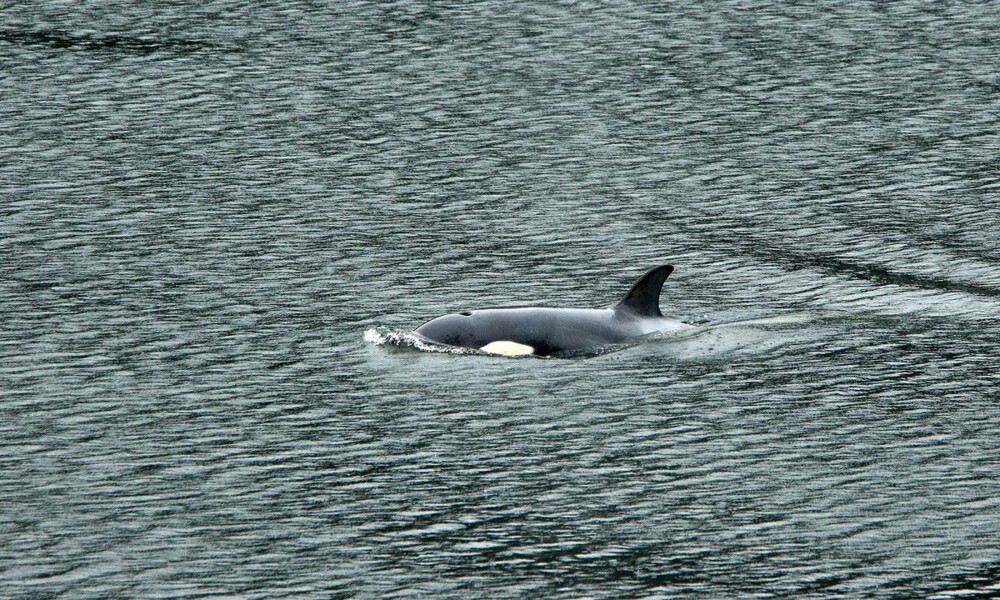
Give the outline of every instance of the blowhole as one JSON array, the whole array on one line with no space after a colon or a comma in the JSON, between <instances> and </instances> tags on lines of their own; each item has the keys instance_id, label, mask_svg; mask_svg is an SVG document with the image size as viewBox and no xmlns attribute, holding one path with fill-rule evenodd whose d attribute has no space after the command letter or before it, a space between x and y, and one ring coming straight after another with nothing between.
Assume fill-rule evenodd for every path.
<instances>
[{"instance_id":1,"label":"blowhole","mask_svg":"<svg viewBox=\"0 0 1000 600\"><path fill-rule=\"evenodd\" d=\"M462 316L471 316L472 313L467 311L466 311L458 313Z\"/></svg>"}]
</instances>

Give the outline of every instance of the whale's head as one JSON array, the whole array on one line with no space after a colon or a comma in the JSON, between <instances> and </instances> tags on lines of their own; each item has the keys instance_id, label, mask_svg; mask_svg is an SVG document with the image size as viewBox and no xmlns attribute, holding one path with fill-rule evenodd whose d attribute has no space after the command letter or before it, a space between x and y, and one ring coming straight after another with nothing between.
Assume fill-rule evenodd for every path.
<instances>
[{"instance_id":1,"label":"whale's head","mask_svg":"<svg viewBox=\"0 0 1000 600\"><path fill-rule=\"evenodd\" d=\"M415 329L415 333L426 339L451 346L475 349L488 353L515 356L522 356L534 354L536 350L533 346L511 340L505 337L522 338L525 331L530 331L532 327L531 317L504 316L505 310L483 310L485 311L453 313L436 318Z\"/></svg>"},{"instance_id":2,"label":"whale's head","mask_svg":"<svg viewBox=\"0 0 1000 600\"><path fill-rule=\"evenodd\" d=\"M471 319L472 312L462 312L443 315L431 320L416 329L415 333L425 338L438 343L461 347L479 347L487 342L480 343L479 336Z\"/></svg>"}]
</instances>

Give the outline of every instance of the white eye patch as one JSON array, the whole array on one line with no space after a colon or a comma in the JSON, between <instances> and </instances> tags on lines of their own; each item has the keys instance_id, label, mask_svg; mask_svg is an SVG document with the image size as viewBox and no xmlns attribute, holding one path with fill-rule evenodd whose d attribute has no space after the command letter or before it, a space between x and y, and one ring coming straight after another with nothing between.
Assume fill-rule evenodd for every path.
<instances>
[{"instance_id":1,"label":"white eye patch","mask_svg":"<svg viewBox=\"0 0 1000 600\"><path fill-rule=\"evenodd\" d=\"M495 341L480 348L481 351L493 354L509 356L517 356L530 355L534 353L534 348L530 346L510 341Z\"/></svg>"}]
</instances>

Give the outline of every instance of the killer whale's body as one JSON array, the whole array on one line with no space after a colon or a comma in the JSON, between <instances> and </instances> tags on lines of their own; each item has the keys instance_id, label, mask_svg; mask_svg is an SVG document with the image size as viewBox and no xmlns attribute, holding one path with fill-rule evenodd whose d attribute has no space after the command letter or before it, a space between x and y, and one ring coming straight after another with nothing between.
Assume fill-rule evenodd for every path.
<instances>
[{"instance_id":1,"label":"killer whale's body","mask_svg":"<svg viewBox=\"0 0 1000 600\"><path fill-rule=\"evenodd\" d=\"M650 270L641 277L617 305L606 309L584 309L528 307L485 309L441 316L421 325L414 333L431 341L451 346L480 350L495 354L548 356L584 353L624 344L657 332L690 329L694 326L662 316L659 306L660 291L664 282L673 270L672 265L663 265Z\"/></svg>"}]
</instances>

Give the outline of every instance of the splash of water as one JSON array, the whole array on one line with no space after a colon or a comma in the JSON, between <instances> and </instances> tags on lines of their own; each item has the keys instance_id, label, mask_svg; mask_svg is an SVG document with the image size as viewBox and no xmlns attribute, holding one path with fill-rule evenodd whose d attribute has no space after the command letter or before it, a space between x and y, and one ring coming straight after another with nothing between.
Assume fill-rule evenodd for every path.
<instances>
[{"instance_id":1,"label":"splash of water","mask_svg":"<svg viewBox=\"0 0 1000 600\"><path fill-rule=\"evenodd\" d=\"M426 352L452 354L474 354L476 351L456 347L437 343L417 335L412 332L398 330L383 326L375 326L364 330L364 342L377 346L404 351L410 350Z\"/></svg>"}]
</instances>

